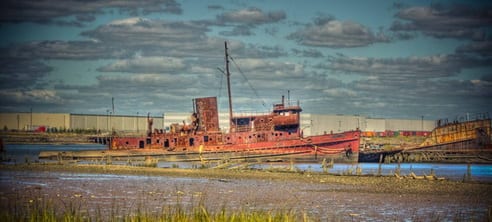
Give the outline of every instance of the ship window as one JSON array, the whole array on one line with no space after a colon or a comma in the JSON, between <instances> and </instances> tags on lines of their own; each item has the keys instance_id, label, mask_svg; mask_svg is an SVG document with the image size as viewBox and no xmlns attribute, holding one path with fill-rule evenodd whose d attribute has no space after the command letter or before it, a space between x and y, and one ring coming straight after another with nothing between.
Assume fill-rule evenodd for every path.
<instances>
[{"instance_id":1,"label":"ship window","mask_svg":"<svg viewBox=\"0 0 492 222\"><path fill-rule=\"evenodd\" d=\"M282 132L281 134L280 132L280 136L283 136Z\"/></svg>"},{"instance_id":2,"label":"ship window","mask_svg":"<svg viewBox=\"0 0 492 222\"><path fill-rule=\"evenodd\" d=\"M240 139L242 139L240 135L239 138Z\"/></svg>"},{"instance_id":3,"label":"ship window","mask_svg":"<svg viewBox=\"0 0 492 222\"><path fill-rule=\"evenodd\" d=\"M169 147L169 140L167 139L165 139L164 143L164 147L167 147L165 148Z\"/></svg>"},{"instance_id":4,"label":"ship window","mask_svg":"<svg viewBox=\"0 0 492 222\"><path fill-rule=\"evenodd\" d=\"M158 145L160 142L160 140L158 138L156 142Z\"/></svg>"},{"instance_id":5,"label":"ship window","mask_svg":"<svg viewBox=\"0 0 492 222\"><path fill-rule=\"evenodd\" d=\"M260 119L260 122L264 122L264 119Z\"/></svg>"},{"instance_id":6,"label":"ship window","mask_svg":"<svg viewBox=\"0 0 492 222\"><path fill-rule=\"evenodd\" d=\"M130 142L126 141L126 145L130 144L128 143Z\"/></svg>"},{"instance_id":7,"label":"ship window","mask_svg":"<svg viewBox=\"0 0 492 222\"><path fill-rule=\"evenodd\" d=\"M230 137L227 137L227 140L230 140Z\"/></svg>"},{"instance_id":8,"label":"ship window","mask_svg":"<svg viewBox=\"0 0 492 222\"><path fill-rule=\"evenodd\" d=\"M249 138L250 139L253 137L250 135Z\"/></svg>"},{"instance_id":9,"label":"ship window","mask_svg":"<svg viewBox=\"0 0 492 222\"><path fill-rule=\"evenodd\" d=\"M204 136L204 142L208 142L209 138L208 136Z\"/></svg>"},{"instance_id":10,"label":"ship window","mask_svg":"<svg viewBox=\"0 0 492 222\"><path fill-rule=\"evenodd\" d=\"M278 136L277 132L276 134L275 132L275 136Z\"/></svg>"},{"instance_id":11,"label":"ship window","mask_svg":"<svg viewBox=\"0 0 492 222\"><path fill-rule=\"evenodd\" d=\"M144 141L140 140L142 141L139 141L139 148L144 148Z\"/></svg>"},{"instance_id":12,"label":"ship window","mask_svg":"<svg viewBox=\"0 0 492 222\"><path fill-rule=\"evenodd\" d=\"M289 132L288 135L291 135L291 132Z\"/></svg>"},{"instance_id":13,"label":"ship window","mask_svg":"<svg viewBox=\"0 0 492 222\"><path fill-rule=\"evenodd\" d=\"M146 143L147 144L151 144L151 138L147 138Z\"/></svg>"},{"instance_id":14,"label":"ship window","mask_svg":"<svg viewBox=\"0 0 492 222\"><path fill-rule=\"evenodd\" d=\"M259 138L260 138L260 135L256 136Z\"/></svg>"}]
</instances>

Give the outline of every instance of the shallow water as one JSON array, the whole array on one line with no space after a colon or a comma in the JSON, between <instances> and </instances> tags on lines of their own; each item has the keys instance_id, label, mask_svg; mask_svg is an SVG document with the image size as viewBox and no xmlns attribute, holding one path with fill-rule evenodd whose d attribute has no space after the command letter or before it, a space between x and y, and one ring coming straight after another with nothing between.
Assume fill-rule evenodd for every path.
<instances>
[{"instance_id":1,"label":"shallow water","mask_svg":"<svg viewBox=\"0 0 492 222\"><path fill-rule=\"evenodd\" d=\"M428 163L402 163L399 165L400 171L400 175L407 175L413 172L418 175L430 175L432 169L436 176L452 180L462 180L469 172L471 175L471 180L480 181L492 182L492 164L470 164L469 169L467 164ZM106 145L96 144L63 144L59 145L43 144L7 144L2 158L9 161L3 163L23 163L27 161L32 162L40 161L38 156L41 151L59 151L66 150L70 151L87 150L102 150L106 149ZM329 171L330 173L345 174L349 172L355 174L357 166L361 168L362 174L377 174L381 165L381 175L393 175L398 168L398 164L394 163L388 164L369 163L347 164L340 164L336 163ZM320 172L324 171L320 163L294 163L292 167L290 163L283 162L278 163L266 163L249 165L249 167L258 169L279 168L292 168L304 171ZM201 163L189 162L171 162L159 161L156 167L167 168L187 168L200 167ZM128 164L128 161L123 161L113 160L111 164L119 164L123 165ZM84 161L80 163L93 163L93 161ZM215 167L216 163L211 163L210 166Z\"/></svg>"},{"instance_id":2,"label":"shallow water","mask_svg":"<svg viewBox=\"0 0 492 222\"><path fill-rule=\"evenodd\" d=\"M361 168L362 174L367 175L372 174L377 175L381 165L381 175L393 175L399 166L400 169L400 175L407 175L413 172L417 175L430 175L433 170L434 174L439 177L444 177L451 180L461 180L470 172L472 180L492 182L492 164L469 164L470 170L468 172L468 164L458 164L436 163L403 163L399 164L395 163L388 164L368 163L348 164L338 163L340 164L335 163L333 167L327 172L339 174L346 174L350 172L355 175L357 166ZM305 163L301 164L294 164L293 167L303 171L322 172L323 170L322 165L317 163ZM269 164L260 164L254 165L251 167L267 169L270 167L278 167L291 168L290 164L286 163L273 163Z\"/></svg>"},{"instance_id":3,"label":"shallow water","mask_svg":"<svg viewBox=\"0 0 492 222\"><path fill-rule=\"evenodd\" d=\"M107 149L107 145L95 144L6 144L5 151L3 155L4 159L10 160L10 162L14 162L21 163L27 161L34 162L39 161L38 155L42 151L68 151L91 150L103 150Z\"/></svg>"}]
</instances>

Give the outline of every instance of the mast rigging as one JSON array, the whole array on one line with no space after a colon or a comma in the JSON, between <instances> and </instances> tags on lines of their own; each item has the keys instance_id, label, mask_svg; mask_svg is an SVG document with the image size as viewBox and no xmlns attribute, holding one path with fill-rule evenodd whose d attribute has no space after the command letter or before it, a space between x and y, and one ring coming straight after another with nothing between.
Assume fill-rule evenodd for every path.
<instances>
[{"instance_id":1,"label":"mast rigging","mask_svg":"<svg viewBox=\"0 0 492 222\"><path fill-rule=\"evenodd\" d=\"M230 79L229 62L229 57L228 53L227 42L226 41L224 42L225 46L225 60L227 83L228 94L229 108L229 130L231 133L232 129L232 120L233 116L232 111L232 100L230 83Z\"/></svg>"}]
</instances>

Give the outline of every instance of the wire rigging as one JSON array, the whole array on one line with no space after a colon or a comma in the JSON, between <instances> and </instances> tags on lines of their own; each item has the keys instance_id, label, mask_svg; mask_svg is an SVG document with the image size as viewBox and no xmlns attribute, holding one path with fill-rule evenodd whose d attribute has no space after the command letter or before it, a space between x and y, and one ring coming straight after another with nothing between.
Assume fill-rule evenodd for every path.
<instances>
[{"instance_id":1,"label":"wire rigging","mask_svg":"<svg viewBox=\"0 0 492 222\"><path fill-rule=\"evenodd\" d=\"M223 74L224 74L224 75L220 75L220 82L218 92L219 90L218 95L220 101L221 96L221 92L223 84L223 76L225 75L225 72L221 69L217 67L218 70Z\"/></svg>"},{"instance_id":2,"label":"wire rigging","mask_svg":"<svg viewBox=\"0 0 492 222\"><path fill-rule=\"evenodd\" d=\"M267 109L265 102L259 95L257 91L248 80L246 76L242 71L235 61L233 57L229 56L231 59L236 68L246 81L258 99L262 101L261 102L264 108Z\"/></svg>"}]
</instances>

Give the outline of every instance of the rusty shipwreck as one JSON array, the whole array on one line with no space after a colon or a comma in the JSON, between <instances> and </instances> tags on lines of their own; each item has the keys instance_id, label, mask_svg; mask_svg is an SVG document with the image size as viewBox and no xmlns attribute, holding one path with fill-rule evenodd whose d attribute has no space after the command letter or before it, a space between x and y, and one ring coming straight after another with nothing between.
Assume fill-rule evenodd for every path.
<instances>
[{"instance_id":1,"label":"rusty shipwreck","mask_svg":"<svg viewBox=\"0 0 492 222\"><path fill-rule=\"evenodd\" d=\"M225 74L227 78L227 82L229 113L229 132L224 132L219 127L219 121L217 101L216 97L197 98L193 100L193 113L191 113L191 123L173 124L166 130L152 129L152 119L148 117L148 130L145 136L113 136L109 145L109 151L131 151L135 154L139 153L143 155L149 154L174 156L176 160L215 159L223 157L232 158L257 158L261 157L294 159L305 161L320 161L325 158L333 159L338 162L357 162L359 149L360 134L358 130L345 132L304 137L300 125L300 114L302 110L299 104L294 105L286 104L283 95L281 102L273 105L273 109L269 114L253 115L245 115L233 114L230 82L229 59L227 48L227 43L225 43Z\"/></svg>"},{"instance_id":2,"label":"rusty shipwreck","mask_svg":"<svg viewBox=\"0 0 492 222\"><path fill-rule=\"evenodd\" d=\"M480 113L470 117L457 119L450 122L446 119L441 119L436 121L436 126L419 146L401 147L390 150L373 152L369 151L361 151L359 154L359 162L439 162L462 163L492 163L492 127L491 120L488 113Z\"/></svg>"}]
</instances>

